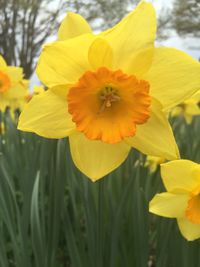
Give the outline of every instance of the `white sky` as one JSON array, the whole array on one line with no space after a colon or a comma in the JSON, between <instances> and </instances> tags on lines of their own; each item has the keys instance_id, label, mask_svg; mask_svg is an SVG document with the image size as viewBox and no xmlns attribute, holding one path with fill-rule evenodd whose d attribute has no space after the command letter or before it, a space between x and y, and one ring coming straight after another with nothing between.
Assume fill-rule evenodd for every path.
<instances>
[{"instance_id":1,"label":"white sky","mask_svg":"<svg viewBox=\"0 0 200 267\"><path fill-rule=\"evenodd\" d=\"M199 39L191 38L181 38L174 32L170 38L166 40L159 44L170 47L172 47L172 46L178 49L182 50L186 52L195 58L198 59L200 58L200 43ZM169 8L172 6L173 2L173 0L149 0L147 1L153 3L154 6L158 14L163 7Z\"/></svg>"},{"instance_id":2,"label":"white sky","mask_svg":"<svg viewBox=\"0 0 200 267\"><path fill-rule=\"evenodd\" d=\"M157 11L158 11L163 7L171 7L173 2L173 0L149 0L147 1L153 3L153 4Z\"/></svg>"}]
</instances>

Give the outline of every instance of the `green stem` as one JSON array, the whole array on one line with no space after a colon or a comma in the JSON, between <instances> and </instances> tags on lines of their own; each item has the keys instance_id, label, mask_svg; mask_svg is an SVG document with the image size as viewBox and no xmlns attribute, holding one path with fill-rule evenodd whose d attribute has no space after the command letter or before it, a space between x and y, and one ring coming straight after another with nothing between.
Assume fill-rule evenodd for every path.
<instances>
[{"instance_id":1,"label":"green stem","mask_svg":"<svg viewBox=\"0 0 200 267\"><path fill-rule=\"evenodd\" d=\"M104 231L103 233L104 227L104 222L103 217L104 219L103 206L104 192L104 188L105 178L103 178L98 181L98 197L97 216L97 229L96 252L96 267L103 267L103 251Z\"/></svg>"}]
</instances>

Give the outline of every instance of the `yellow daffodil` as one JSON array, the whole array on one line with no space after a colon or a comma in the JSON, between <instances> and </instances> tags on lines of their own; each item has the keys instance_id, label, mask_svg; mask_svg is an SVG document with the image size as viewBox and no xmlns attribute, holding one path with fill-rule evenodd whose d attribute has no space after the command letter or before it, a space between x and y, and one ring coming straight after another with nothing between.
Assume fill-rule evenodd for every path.
<instances>
[{"instance_id":1,"label":"yellow daffodil","mask_svg":"<svg viewBox=\"0 0 200 267\"><path fill-rule=\"evenodd\" d=\"M0 109L1 111L5 111L6 107L10 107L12 109L20 108L22 104L25 100L25 98L27 91L25 80L23 80L23 72L22 68L11 66L7 66L7 65L2 56L0 56Z\"/></svg>"},{"instance_id":2,"label":"yellow daffodil","mask_svg":"<svg viewBox=\"0 0 200 267\"><path fill-rule=\"evenodd\" d=\"M185 120L186 120L187 124L191 124L193 117L196 116L200 115L200 91L199 91L193 95L193 96L186 100L182 103L172 109L171 113L170 113L172 117L183 116L184 116Z\"/></svg>"},{"instance_id":3,"label":"yellow daffodil","mask_svg":"<svg viewBox=\"0 0 200 267\"><path fill-rule=\"evenodd\" d=\"M161 165L161 174L163 182L168 192L158 194L151 200L150 205L150 212L154 213L161 216L172 218L176 218L178 223L179 228L183 236L188 240L192 240L196 239L200 237L200 164L198 164L188 160L176 160Z\"/></svg>"},{"instance_id":4,"label":"yellow daffodil","mask_svg":"<svg viewBox=\"0 0 200 267\"><path fill-rule=\"evenodd\" d=\"M69 13L62 23L58 33L59 41L44 46L37 67L37 73L42 82L49 88L46 92L33 98L26 107L20 118L18 128L25 131L34 132L42 136L50 138L61 138L69 136L69 140L72 157L77 167L94 181L102 177L116 168L125 160L132 146L146 154L174 159L180 156L169 124L163 111L165 111L181 102L198 90L200 82L200 66L198 62L186 54L175 49L163 48L154 48L154 42L156 34L156 18L154 9L151 4L142 1L133 12L129 14L114 27L97 35L93 34L90 27L84 19L78 14Z\"/></svg>"},{"instance_id":5,"label":"yellow daffodil","mask_svg":"<svg viewBox=\"0 0 200 267\"><path fill-rule=\"evenodd\" d=\"M146 158L145 167L148 167L151 173L155 172L160 164L165 162L166 161L165 158L161 157L157 157L148 155Z\"/></svg>"}]
</instances>

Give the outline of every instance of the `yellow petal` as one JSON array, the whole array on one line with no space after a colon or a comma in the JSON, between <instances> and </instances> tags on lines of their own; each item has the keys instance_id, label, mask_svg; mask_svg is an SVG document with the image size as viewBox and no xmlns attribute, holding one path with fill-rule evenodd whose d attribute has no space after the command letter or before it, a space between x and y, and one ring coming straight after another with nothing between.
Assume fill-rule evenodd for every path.
<instances>
[{"instance_id":1,"label":"yellow petal","mask_svg":"<svg viewBox=\"0 0 200 267\"><path fill-rule=\"evenodd\" d=\"M199 180L197 174L196 176L196 172L199 168L199 175L200 173L200 165L191 161L187 160L175 160L170 162L162 164L161 165L161 173L162 179L167 190L167 191L174 192L185 191L189 192L199 185L200 181L200 174L199 176Z\"/></svg>"},{"instance_id":2,"label":"yellow petal","mask_svg":"<svg viewBox=\"0 0 200 267\"><path fill-rule=\"evenodd\" d=\"M154 47L149 47L151 48L144 49L135 54L132 55L129 60L127 64L124 68L124 71L129 74L136 75L136 77L142 78L147 72L150 68L153 60L154 51Z\"/></svg>"},{"instance_id":3,"label":"yellow petal","mask_svg":"<svg viewBox=\"0 0 200 267\"><path fill-rule=\"evenodd\" d=\"M199 108L198 104L191 103L186 105L186 110L185 111L187 115L200 115L200 106Z\"/></svg>"},{"instance_id":4,"label":"yellow petal","mask_svg":"<svg viewBox=\"0 0 200 267\"><path fill-rule=\"evenodd\" d=\"M77 132L69 137L70 144L70 148L73 160L78 169L91 179L93 182L101 178L115 169L125 160L129 152L130 148L126 143L122 142L115 144L107 144L100 141L92 141L86 138L82 133Z\"/></svg>"},{"instance_id":5,"label":"yellow petal","mask_svg":"<svg viewBox=\"0 0 200 267\"><path fill-rule=\"evenodd\" d=\"M164 158L151 156L148 155L146 158L145 165L147 168L148 166L151 173L155 172L160 164L166 161Z\"/></svg>"},{"instance_id":6,"label":"yellow petal","mask_svg":"<svg viewBox=\"0 0 200 267\"><path fill-rule=\"evenodd\" d=\"M99 68L104 66L105 67L112 68L113 59L113 55L112 50L108 43L104 40L101 38L97 38L91 45L89 49L88 55L88 59L90 63L90 64L95 70Z\"/></svg>"},{"instance_id":7,"label":"yellow petal","mask_svg":"<svg viewBox=\"0 0 200 267\"><path fill-rule=\"evenodd\" d=\"M48 138L62 138L67 136L72 133L75 127L74 123L72 122L71 117L67 110L68 110L67 105L67 101L53 93L51 90L45 92L33 97L29 103L25 107L20 116L19 120L18 129L24 131L33 132L41 136Z\"/></svg>"},{"instance_id":8,"label":"yellow petal","mask_svg":"<svg viewBox=\"0 0 200 267\"><path fill-rule=\"evenodd\" d=\"M200 238L200 224L195 224L191 222L185 218L180 218L177 220L179 228L182 234L188 241L192 241L196 239Z\"/></svg>"},{"instance_id":9,"label":"yellow petal","mask_svg":"<svg viewBox=\"0 0 200 267\"><path fill-rule=\"evenodd\" d=\"M195 102L197 103L200 102L200 90L199 90L193 95L192 96L190 99Z\"/></svg>"},{"instance_id":10,"label":"yellow petal","mask_svg":"<svg viewBox=\"0 0 200 267\"><path fill-rule=\"evenodd\" d=\"M64 84L76 83L85 71L91 69L88 60L88 50L91 44L94 39L94 36L90 34L86 34L78 37L73 38L66 41L55 42L51 44L44 46L38 64L37 69L37 73L41 81L46 85L50 87L57 85Z\"/></svg>"},{"instance_id":11,"label":"yellow petal","mask_svg":"<svg viewBox=\"0 0 200 267\"><path fill-rule=\"evenodd\" d=\"M27 88L20 82L19 82L17 83L13 86L11 86L11 87L8 91L4 93L4 95L6 98L13 99L24 98L24 101L27 94Z\"/></svg>"},{"instance_id":12,"label":"yellow petal","mask_svg":"<svg viewBox=\"0 0 200 267\"><path fill-rule=\"evenodd\" d=\"M184 116L187 124L191 124L193 119L194 118L190 115L186 114Z\"/></svg>"},{"instance_id":13,"label":"yellow petal","mask_svg":"<svg viewBox=\"0 0 200 267\"><path fill-rule=\"evenodd\" d=\"M182 115L183 115L184 111L182 107L181 106L177 106L173 108L170 112L170 116L175 117Z\"/></svg>"},{"instance_id":14,"label":"yellow petal","mask_svg":"<svg viewBox=\"0 0 200 267\"><path fill-rule=\"evenodd\" d=\"M91 27L90 26L87 22L81 15L71 12L69 12L64 19L61 24L58 31L58 39L62 41L65 40L84 34L88 33L92 33Z\"/></svg>"},{"instance_id":15,"label":"yellow petal","mask_svg":"<svg viewBox=\"0 0 200 267\"><path fill-rule=\"evenodd\" d=\"M63 84L55 86L54 87L50 87L49 90L50 90L59 96L66 100L67 98L67 96L69 89L74 85L70 84L64 84L62 85Z\"/></svg>"},{"instance_id":16,"label":"yellow petal","mask_svg":"<svg viewBox=\"0 0 200 267\"><path fill-rule=\"evenodd\" d=\"M3 57L0 55L0 68L3 68L7 66L7 65Z\"/></svg>"},{"instance_id":17,"label":"yellow petal","mask_svg":"<svg viewBox=\"0 0 200 267\"><path fill-rule=\"evenodd\" d=\"M188 98L197 91L199 90L200 86L200 64L194 59L188 55L183 52L170 48L157 48L154 52L154 58L149 72L145 75L144 79L150 82L151 94L161 102L165 110L169 109L174 106L182 102Z\"/></svg>"},{"instance_id":18,"label":"yellow petal","mask_svg":"<svg viewBox=\"0 0 200 267\"><path fill-rule=\"evenodd\" d=\"M5 71L10 78L11 80L11 84L14 85L20 81L24 80L23 79L23 69L19 67L10 66L6 68Z\"/></svg>"},{"instance_id":19,"label":"yellow petal","mask_svg":"<svg viewBox=\"0 0 200 267\"><path fill-rule=\"evenodd\" d=\"M136 133L137 134L133 137L125 139L127 143L140 151L145 154L153 156L162 157L168 159L175 159L179 157L179 154L176 142L173 135L170 125L165 115L162 111L162 107L159 102L154 99L152 99L151 111L149 120L145 123L137 126Z\"/></svg>"},{"instance_id":20,"label":"yellow petal","mask_svg":"<svg viewBox=\"0 0 200 267\"><path fill-rule=\"evenodd\" d=\"M156 194L154 197L150 202L149 207L149 211L155 214L166 217L173 218L180 218L185 216L185 211L187 207L187 203L189 198L189 195L187 194L174 194L166 192L164 193Z\"/></svg>"},{"instance_id":21,"label":"yellow petal","mask_svg":"<svg viewBox=\"0 0 200 267\"><path fill-rule=\"evenodd\" d=\"M119 23L109 30L102 33L103 37L108 41L113 49L115 57L115 68L123 68L127 63L130 58L130 55L150 46L152 47L155 39L156 33L156 20L155 11L152 4L143 1L136 7L137 8L128 15Z\"/></svg>"},{"instance_id":22,"label":"yellow petal","mask_svg":"<svg viewBox=\"0 0 200 267\"><path fill-rule=\"evenodd\" d=\"M33 94L36 95L44 92L45 90L43 86L42 85L38 86L34 85L33 88Z\"/></svg>"}]
</instances>

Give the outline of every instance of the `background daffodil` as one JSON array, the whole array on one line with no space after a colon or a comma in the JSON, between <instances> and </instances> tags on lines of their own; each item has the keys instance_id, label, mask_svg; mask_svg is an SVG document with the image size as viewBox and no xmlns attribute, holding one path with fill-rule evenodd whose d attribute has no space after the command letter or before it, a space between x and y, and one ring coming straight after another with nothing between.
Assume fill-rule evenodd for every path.
<instances>
[{"instance_id":1,"label":"background daffodil","mask_svg":"<svg viewBox=\"0 0 200 267\"><path fill-rule=\"evenodd\" d=\"M147 155L145 163L145 166L148 167L151 173L155 172L160 165L160 164L165 162L165 159L161 157L157 157L149 155Z\"/></svg>"},{"instance_id":2,"label":"background daffodil","mask_svg":"<svg viewBox=\"0 0 200 267\"><path fill-rule=\"evenodd\" d=\"M1 111L5 111L6 107L10 107L11 109L22 108L25 102L25 97L27 93L27 83L23 78L23 71L21 67L7 66L7 65L2 56L0 56L0 109Z\"/></svg>"},{"instance_id":3,"label":"background daffodil","mask_svg":"<svg viewBox=\"0 0 200 267\"><path fill-rule=\"evenodd\" d=\"M196 239L200 237L200 174L200 165L191 161L187 160L176 160L161 165L161 174L163 182L168 192L158 194L151 200L150 205L150 212L166 217L172 218L176 218L178 223L179 228L183 236L188 240L192 240Z\"/></svg>"},{"instance_id":4,"label":"background daffodil","mask_svg":"<svg viewBox=\"0 0 200 267\"><path fill-rule=\"evenodd\" d=\"M41 80L49 89L45 92L33 98L26 107L20 116L18 128L25 131L34 132L42 136L50 138L61 138L69 136L71 152L74 162L79 169L94 181L102 177L116 168L125 160L131 148L135 148L146 154L172 159L178 158L179 154L172 131L164 112L181 102L197 91L200 83L200 67L199 63L184 53L175 49L167 48L154 48L154 43L156 32L156 20L154 8L151 4L142 1L133 12L129 14L114 27L97 35L93 34L90 27L84 19L79 15L71 13L65 18L59 30L59 41L44 46L37 67L37 73Z\"/></svg>"},{"instance_id":5,"label":"background daffodil","mask_svg":"<svg viewBox=\"0 0 200 267\"><path fill-rule=\"evenodd\" d=\"M182 103L175 107L174 107L170 113L170 114L172 117L183 116L185 119L187 123L187 124L191 124L192 122L193 117L196 116L200 115L200 91L199 91L193 95L193 96L186 100Z\"/></svg>"}]
</instances>

